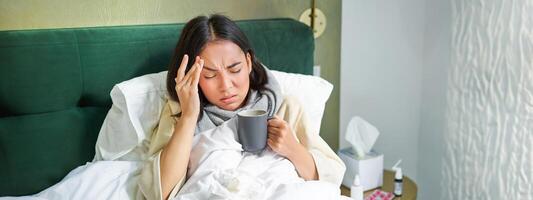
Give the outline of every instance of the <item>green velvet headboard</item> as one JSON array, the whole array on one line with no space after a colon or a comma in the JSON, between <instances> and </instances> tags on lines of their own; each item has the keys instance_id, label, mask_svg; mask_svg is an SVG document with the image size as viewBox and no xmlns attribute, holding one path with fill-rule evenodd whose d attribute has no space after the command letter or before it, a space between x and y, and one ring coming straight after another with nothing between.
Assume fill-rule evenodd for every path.
<instances>
[{"instance_id":1,"label":"green velvet headboard","mask_svg":"<svg viewBox=\"0 0 533 200\"><path fill-rule=\"evenodd\" d=\"M10 31L0 31L0 196L33 194L46 188L61 180L69 171L92 160L94 153L94 147L100 127L112 103L109 94L114 84L142 75L166 70L172 52L184 24L164 24L162 25L144 25L105 27ZM311 31L306 25L290 19L241 20L238 23L250 40L259 59L272 69L289 72L308 74L312 73L314 41Z\"/></svg>"}]
</instances>

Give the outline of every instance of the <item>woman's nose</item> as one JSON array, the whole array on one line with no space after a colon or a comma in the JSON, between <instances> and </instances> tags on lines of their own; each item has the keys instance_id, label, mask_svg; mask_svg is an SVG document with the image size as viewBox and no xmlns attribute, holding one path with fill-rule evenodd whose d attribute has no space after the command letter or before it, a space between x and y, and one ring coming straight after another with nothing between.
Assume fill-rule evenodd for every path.
<instances>
[{"instance_id":1,"label":"woman's nose","mask_svg":"<svg viewBox=\"0 0 533 200\"><path fill-rule=\"evenodd\" d=\"M221 73L221 77L220 82L221 80L220 84L222 91L226 91L231 88L233 87L232 81L230 77L225 73Z\"/></svg>"}]
</instances>

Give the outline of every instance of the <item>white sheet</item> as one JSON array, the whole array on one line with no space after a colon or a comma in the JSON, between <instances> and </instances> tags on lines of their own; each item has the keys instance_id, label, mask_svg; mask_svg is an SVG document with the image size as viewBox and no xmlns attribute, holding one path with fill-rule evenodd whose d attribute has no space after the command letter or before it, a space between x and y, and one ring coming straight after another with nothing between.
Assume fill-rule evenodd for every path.
<instances>
[{"instance_id":1,"label":"white sheet","mask_svg":"<svg viewBox=\"0 0 533 200\"><path fill-rule=\"evenodd\" d=\"M189 169L187 175L188 179L174 199L180 200L189 199L232 199L236 200L245 199L321 199L333 200L346 198L340 196L340 189L336 185L321 181L305 181L299 177L293 165L290 161L268 149L257 155L242 152L242 148L236 137L236 120L232 119L218 127L195 135L189 163ZM27 199L139 199L137 184L137 179L143 164L138 161L96 161L79 167L72 171L59 183L35 195L20 198Z\"/></svg>"},{"instance_id":2,"label":"white sheet","mask_svg":"<svg viewBox=\"0 0 533 200\"><path fill-rule=\"evenodd\" d=\"M73 170L58 183L37 194L29 196L0 198L1 200L14 199L30 199L34 200L53 199L61 200L92 199L135 199L137 188L137 178L142 166L142 162L130 161L100 161L96 162L90 162Z\"/></svg>"},{"instance_id":3,"label":"white sheet","mask_svg":"<svg viewBox=\"0 0 533 200\"><path fill-rule=\"evenodd\" d=\"M305 181L299 177L293 165L290 161L268 149L257 155L242 152L241 144L237 140L236 129L236 119L234 118L215 128L198 134L194 137L187 177L187 181L183 186L175 199L259 199L340 199L340 189L333 184L321 181Z\"/></svg>"}]
</instances>

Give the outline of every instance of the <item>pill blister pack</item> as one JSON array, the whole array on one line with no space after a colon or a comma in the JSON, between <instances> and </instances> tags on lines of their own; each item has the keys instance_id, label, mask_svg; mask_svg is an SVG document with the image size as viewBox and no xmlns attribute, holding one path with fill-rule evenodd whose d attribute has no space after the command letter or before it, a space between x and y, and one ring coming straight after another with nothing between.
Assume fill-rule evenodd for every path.
<instances>
[{"instance_id":1,"label":"pill blister pack","mask_svg":"<svg viewBox=\"0 0 533 200\"><path fill-rule=\"evenodd\" d=\"M369 196L364 199L366 200L391 200L395 197L394 196L392 193L383 191L378 189L378 190L373 191Z\"/></svg>"}]
</instances>

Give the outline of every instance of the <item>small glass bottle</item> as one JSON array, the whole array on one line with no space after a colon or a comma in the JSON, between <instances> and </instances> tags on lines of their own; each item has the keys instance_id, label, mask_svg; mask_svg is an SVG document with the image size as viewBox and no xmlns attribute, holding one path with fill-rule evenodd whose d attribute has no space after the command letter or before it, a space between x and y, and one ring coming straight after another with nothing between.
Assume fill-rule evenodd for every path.
<instances>
[{"instance_id":1,"label":"small glass bottle","mask_svg":"<svg viewBox=\"0 0 533 200\"><path fill-rule=\"evenodd\" d=\"M396 170L394 184L394 192L395 197L401 197L403 192L403 176L401 168L397 168Z\"/></svg>"}]
</instances>

